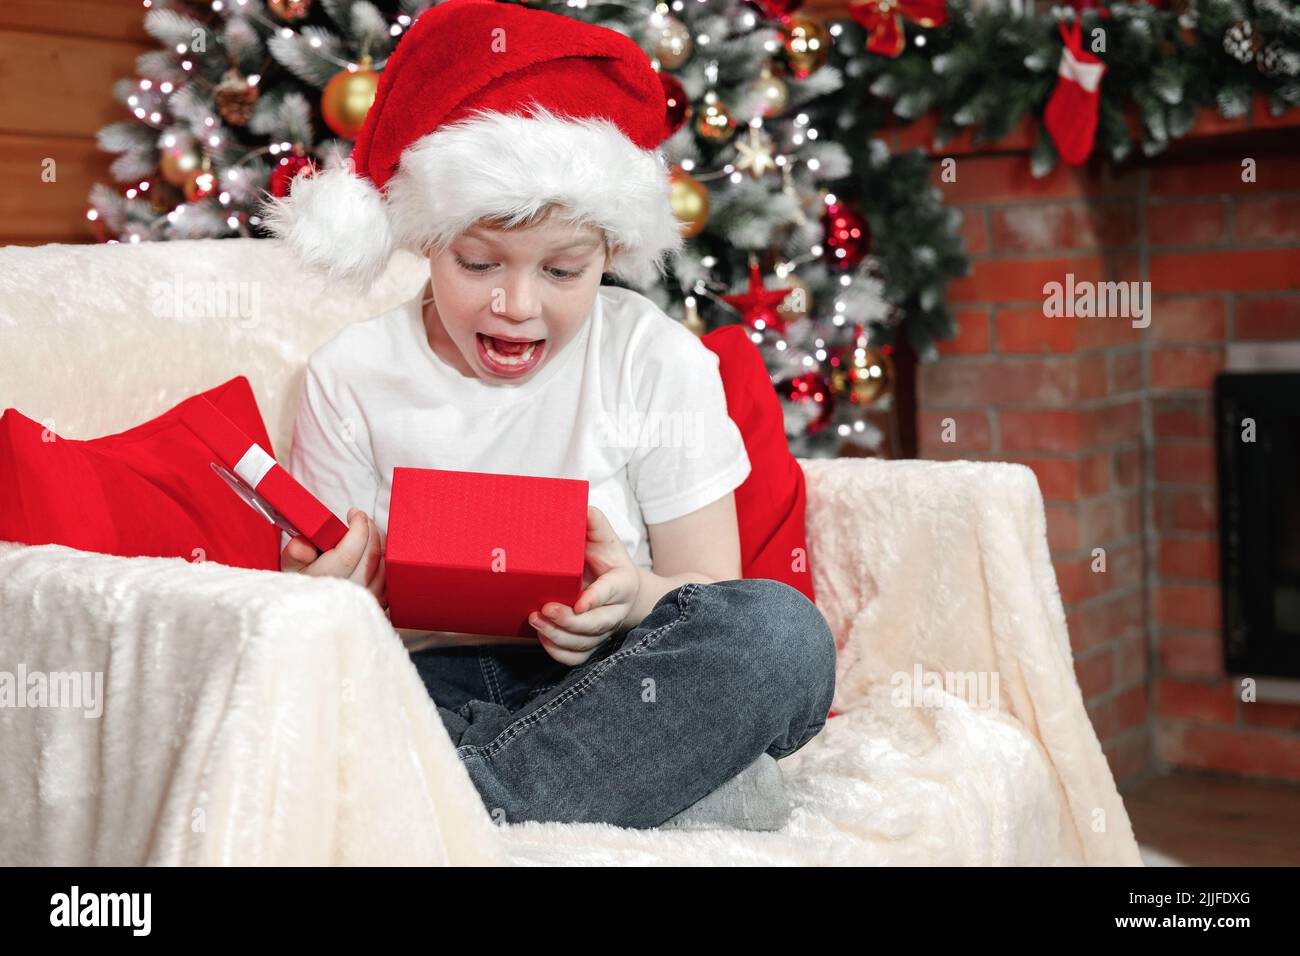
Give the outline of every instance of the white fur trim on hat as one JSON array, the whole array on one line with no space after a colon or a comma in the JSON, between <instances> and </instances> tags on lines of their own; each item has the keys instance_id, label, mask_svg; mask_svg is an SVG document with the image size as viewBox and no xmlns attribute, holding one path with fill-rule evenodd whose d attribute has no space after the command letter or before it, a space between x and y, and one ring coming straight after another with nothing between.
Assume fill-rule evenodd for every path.
<instances>
[{"instance_id":1,"label":"white fur trim on hat","mask_svg":"<svg viewBox=\"0 0 1300 956\"><path fill-rule=\"evenodd\" d=\"M296 178L291 195L266 211L268 229L286 241L306 264L333 277L369 285L382 274L394 247L422 255L439 250L481 219L526 222L547 205L558 205L560 219L603 229L611 252L610 273L637 286L647 287L662 274L665 255L675 255L683 246L680 224L671 210L667 164L657 150L641 150L612 122L602 118L566 119L533 102L531 116L482 111L423 136L403 150L399 167L386 184L386 198L368 181L345 169Z\"/></svg>"},{"instance_id":2,"label":"white fur trim on hat","mask_svg":"<svg viewBox=\"0 0 1300 956\"><path fill-rule=\"evenodd\" d=\"M282 198L268 197L263 207L263 222L271 233L286 242L294 253L306 266L335 280L357 283L366 290L385 272L394 246L385 200L372 183L353 172L350 159L344 165L327 168L312 175L300 174L293 181L290 195Z\"/></svg>"}]
</instances>

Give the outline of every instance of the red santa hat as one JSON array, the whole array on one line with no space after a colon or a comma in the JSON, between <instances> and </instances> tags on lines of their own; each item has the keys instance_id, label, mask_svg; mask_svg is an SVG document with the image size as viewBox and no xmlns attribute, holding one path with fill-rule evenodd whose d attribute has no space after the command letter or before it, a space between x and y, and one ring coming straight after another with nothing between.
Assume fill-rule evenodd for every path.
<instances>
[{"instance_id":1,"label":"red santa hat","mask_svg":"<svg viewBox=\"0 0 1300 956\"><path fill-rule=\"evenodd\" d=\"M265 223L306 265L331 277L368 287L384 272L394 248L424 255L440 249L481 218L523 223L551 204L566 221L604 229L614 275L644 287L663 269L663 257L682 248L681 229L670 207L668 168L657 148L667 133L663 88L645 53L628 36L551 12L487 0L448 0L420 15L399 42L381 73L375 97L347 163L295 178L289 197L267 200Z\"/></svg>"}]
</instances>

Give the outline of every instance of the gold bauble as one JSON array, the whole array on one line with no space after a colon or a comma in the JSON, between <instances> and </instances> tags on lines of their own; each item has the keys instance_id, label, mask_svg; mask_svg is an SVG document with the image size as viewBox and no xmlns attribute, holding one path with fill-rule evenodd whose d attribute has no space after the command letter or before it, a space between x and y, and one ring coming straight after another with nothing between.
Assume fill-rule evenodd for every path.
<instances>
[{"instance_id":1,"label":"gold bauble","mask_svg":"<svg viewBox=\"0 0 1300 956\"><path fill-rule=\"evenodd\" d=\"M797 275L792 274L785 276L784 281L790 293L777 308L778 312L789 322L807 317L812 307L812 295L811 290L807 282Z\"/></svg>"},{"instance_id":2,"label":"gold bauble","mask_svg":"<svg viewBox=\"0 0 1300 956\"><path fill-rule=\"evenodd\" d=\"M332 77L323 91L321 103L322 113L327 124L336 134L346 139L355 139L375 98L378 84L378 74L370 69L371 60L368 56L362 58L356 71L345 70Z\"/></svg>"},{"instance_id":3,"label":"gold bauble","mask_svg":"<svg viewBox=\"0 0 1300 956\"><path fill-rule=\"evenodd\" d=\"M202 162L201 154L192 146L172 146L163 148L160 156L159 168L163 178L174 186L183 187L191 173L199 169Z\"/></svg>"},{"instance_id":4,"label":"gold bauble","mask_svg":"<svg viewBox=\"0 0 1300 956\"><path fill-rule=\"evenodd\" d=\"M749 83L749 94L763 103L761 116L768 117L782 113L788 105L788 88L782 79L773 73L769 64L764 64L759 77Z\"/></svg>"},{"instance_id":5,"label":"gold bauble","mask_svg":"<svg viewBox=\"0 0 1300 956\"><path fill-rule=\"evenodd\" d=\"M268 7L277 17L286 22L295 22L304 19L310 12L310 0L267 0Z\"/></svg>"},{"instance_id":6,"label":"gold bauble","mask_svg":"<svg viewBox=\"0 0 1300 956\"><path fill-rule=\"evenodd\" d=\"M690 57L693 47L693 41L689 29L679 20L667 14L655 14L653 21L658 30L653 46L654 55L664 69L677 69Z\"/></svg>"},{"instance_id":7,"label":"gold bauble","mask_svg":"<svg viewBox=\"0 0 1300 956\"><path fill-rule=\"evenodd\" d=\"M709 211L709 192L707 187L692 177L679 166L674 165L670 172L670 203L673 213L680 223L683 238L689 239L699 234L707 223Z\"/></svg>"},{"instance_id":8,"label":"gold bauble","mask_svg":"<svg viewBox=\"0 0 1300 956\"><path fill-rule=\"evenodd\" d=\"M723 144L730 140L736 130L736 122L727 106L718 97L714 90L705 94L703 108L698 111L695 121L695 130L700 137L716 144Z\"/></svg>"},{"instance_id":9,"label":"gold bauble","mask_svg":"<svg viewBox=\"0 0 1300 956\"><path fill-rule=\"evenodd\" d=\"M784 37L783 43L793 76L798 79L805 79L826 64L832 43L829 33L821 22L811 17L795 15L783 29Z\"/></svg>"},{"instance_id":10,"label":"gold bauble","mask_svg":"<svg viewBox=\"0 0 1300 956\"><path fill-rule=\"evenodd\" d=\"M892 390L894 382L894 369L892 359L878 348L870 345L850 345L835 351L840 361L838 365L832 366L830 377L833 390L840 397L860 406L870 405Z\"/></svg>"}]
</instances>

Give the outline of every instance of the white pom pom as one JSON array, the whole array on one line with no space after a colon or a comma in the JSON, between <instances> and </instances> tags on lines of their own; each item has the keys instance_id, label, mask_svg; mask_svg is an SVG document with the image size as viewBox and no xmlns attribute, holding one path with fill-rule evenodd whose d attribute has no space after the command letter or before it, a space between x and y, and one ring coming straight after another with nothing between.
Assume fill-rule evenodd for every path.
<instances>
[{"instance_id":1,"label":"white pom pom","mask_svg":"<svg viewBox=\"0 0 1300 956\"><path fill-rule=\"evenodd\" d=\"M266 197L263 208L264 223L272 234L285 241L295 256L308 268L326 275L333 281L355 283L365 291L386 271L394 246L392 230L384 197L370 181L354 174L350 160L344 165L318 171L313 175L301 174L294 179L290 195L284 198Z\"/></svg>"}]
</instances>

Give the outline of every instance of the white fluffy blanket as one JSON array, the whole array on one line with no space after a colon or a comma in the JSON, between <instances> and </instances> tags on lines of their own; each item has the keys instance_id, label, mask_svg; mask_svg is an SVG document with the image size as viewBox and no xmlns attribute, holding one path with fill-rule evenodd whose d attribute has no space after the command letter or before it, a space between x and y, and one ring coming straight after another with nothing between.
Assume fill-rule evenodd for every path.
<instances>
[{"instance_id":1,"label":"white fluffy blanket","mask_svg":"<svg viewBox=\"0 0 1300 956\"><path fill-rule=\"evenodd\" d=\"M1018 466L963 463L808 461L813 563L820 602L842 646L835 717L815 740L782 763L794 808L790 824L778 833L635 831L600 825L526 824L497 828L487 816L400 641L368 594L353 584L164 559L92 555L57 546L0 546L0 656L5 672L103 674L102 715L77 706L0 707L0 862L61 864L582 863L1139 864L1136 843L1075 684L1032 472ZM919 664L927 671L997 671L998 709L982 711L947 693L938 707L898 707L891 700L891 677Z\"/></svg>"}]
</instances>

